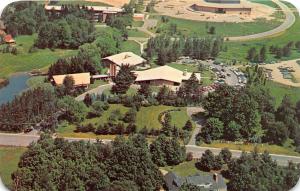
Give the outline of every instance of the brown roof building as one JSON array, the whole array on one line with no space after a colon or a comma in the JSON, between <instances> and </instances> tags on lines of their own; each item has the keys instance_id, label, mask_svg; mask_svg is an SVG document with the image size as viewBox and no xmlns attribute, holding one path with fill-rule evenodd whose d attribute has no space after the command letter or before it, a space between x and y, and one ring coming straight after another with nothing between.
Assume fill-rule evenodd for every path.
<instances>
[{"instance_id":1,"label":"brown roof building","mask_svg":"<svg viewBox=\"0 0 300 191\"><path fill-rule=\"evenodd\" d=\"M77 87L88 87L90 84L90 80L91 78L90 73L77 73L75 74L71 74L59 75L55 75L52 77L53 79L54 84L58 86L63 85L64 79L68 76L69 76L73 77L74 81L74 86Z\"/></svg>"},{"instance_id":2,"label":"brown roof building","mask_svg":"<svg viewBox=\"0 0 300 191\"><path fill-rule=\"evenodd\" d=\"M104 66L108 67L108 73L110 76L114 76L118 73L120 66L124 65L128 65L135 68L135 67L140 66L146 63L146 60L143 58L131 52L125 52L103 58L102 63L103 61Z\"/></svg>"},{"instance_id":3,"label":"brown roof building","mask_svg":"<svg viewBox=\"0 0 300 191\"><path fill-rule=\"evenodd\" d=\"M4 42L10 44L15 43L15 41L12 36L13 35L5 35L3 39Z\"/></svg>"},{"instance_id":4,"label":"brown roof building","mask_svg":"<svg viewBox=\"0 0 300 191\"><path fill-rule=\"evenodd\" d=\"M158 86L164 86L162 85L171 86L180 86L183 82L188 80L191 76L193 74L185 71L181 71L177 69L173 68L169 66L160 66L162 67L158 67L147 70L141 71L134 71L137 76L135 82L139 84L143 83L147 83L151 85ZM200 73L196 73L196 76L200 83L201 77Z\"/></svg>"}]
</instances>

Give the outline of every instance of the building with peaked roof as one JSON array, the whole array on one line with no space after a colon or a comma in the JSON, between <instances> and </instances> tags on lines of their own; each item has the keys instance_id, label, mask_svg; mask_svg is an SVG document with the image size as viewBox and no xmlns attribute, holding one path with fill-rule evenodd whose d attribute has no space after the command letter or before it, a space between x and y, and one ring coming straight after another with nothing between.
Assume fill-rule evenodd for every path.
<instances>
[{"instance_id":1,"label":"building with peaked roof","mask_svg":"<svg viewBox=\"0 0 300 191\"><path fill-rule=\"evenodd\" d=\"M178 191L183 184L191 184L199 187L204 190L211 191L225 191L227 190L227 186L225 182L225 180L222 175L218 174L207 174L209 175L198 174L192 175L194 176L181 177L172 172L168 172L164 177L165 182L167 187L169 191Z\"/></svg>"},{"instance_id":2,"label":"building with peaked roof","mask_svg":"<svg viewBox=\"0 0 300 191\"><path fill-rule=\"evenodd\" d=\"M190 78L192 74L186 71L181 71L172 67L168 66L160 66L162 67L158 67L142 71L137 71L133 72L135 73L137 77L135 81L137 84L147 83L151 85L158 86L164 86L162 85L171 86L180 86L181 84L182 83ZM196 73L196 76L200 83L201 77L200 73Z\"/></svg>"},{"instance_id":3,"label":"building with peaked roof","mask_svg":"<svg viewBox=\"0 0 300 191\"><path fill-rule=\"evenodd\" d=\"M116 76L119 70L120 66L124 65L128 65L134 68L144 65L146 62L147 61L143 58L131 52L123 52L118 54L103 58L102 61L102 62L104 66L109 68L108 70L108 74L111 76Z\"/></svg>"},{"instance_id":4,"label":"building with peaked roof","mask_svg":"<svg viewBox=\"0 0 300 191\"><path fill-rule=\"evenodd\" d=\"M145 17L145 14L138 13L134 13L133 16L133 20L136 21L144 21Z\"/></svg>"},{"instance_id":5,"label":"building with peaked roof","mask_svg":"<svg viewBox=\"0 0 300 191\"><path fill-rule=\"evenodd\" d=\"M94 20L97 20L98 22L99 18L101 18L100 22L106 22L107 18L117 15L120 15L124 13L124 9L122 8L115 7L101 6L85 6L85 7L94 13ZM45 5L45 10L49 12L52 11L59 13L63 10L62 8L64 7L60 6L50 5Z\"/></svg>"},{"instance_id":6,"label":"building with peaked roof","mask_svg":"<svg viewBox=\"0 0 300 191\"><path fill-rule=\"evenodd\" d=\"M54 75L52 78L52 83L57 86L63 85L64 79L68 76L69 76L73 77L74 81L74 86L77 87L88 87L90 84L91 77L90 73L75 73L77 74L72 74L58 75Z\"/></svg>"},{"instance_id":7,"label":"building with peaked roof","mask_svg":"<svg viewBox=\"0 0 300 191\"><path fill-rule=\"evenodd\" d=\"M12 36L13 35L6 35L3 37L3 41L8 44L12 44L16 42L15 41Z\"/></svg>"}]
</instances>

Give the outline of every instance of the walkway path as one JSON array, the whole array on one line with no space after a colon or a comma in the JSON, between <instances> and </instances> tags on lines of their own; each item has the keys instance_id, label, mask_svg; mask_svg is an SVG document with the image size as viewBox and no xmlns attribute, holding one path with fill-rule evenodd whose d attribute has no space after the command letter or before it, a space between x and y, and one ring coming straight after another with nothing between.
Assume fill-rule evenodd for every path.
<instances>
[{"instance_id":1,"label":"walkway path","mask_svg":"<svg viewBox=\"0 0 300 191\"><path fill-rule=\"evenodd\" d=\"M226 41L227 39L230 41L245 41L258 39L275 36L279 34L280 34L288 29L294 24L296 20L295 16L293 12L290 8L280 1L278 0L273 0L274 3L278 4L278 5L284 13L286 17L284 22L279 26L276 28L269 31L264 32L251 35L242 36L234 37L225 37Z\"/></svg>"},{"instance_id":2,"label":"walkway path","mask_svg":"<svg viewBox=\"0 0 300 191\"><path fill-rule=\"evenodd\" d=\"M196 126L193 132L190 140L188 144L189 145L196 145L196 137L200 131L204 122L204 119L200 118L198 118L194 117L194 115L200 112L204 112L204 109L200 107L187 107L187 113L190 118L194 121Z\"/></svg>"},{"instance_id":3,"label":"walkway path","mask_svg":"<svg viewBox=\"0 0 300 191\"><path fill-rule=\"evenodd\" d=\"M112 84L104 84L106 85L102 85L88 91L76 97L75 100L79 101L83 101L86 94L88 94L93 95L91 94L97 95L101 95L106 89L110 89L112 86Z\"/></svg>"}]
</instances>

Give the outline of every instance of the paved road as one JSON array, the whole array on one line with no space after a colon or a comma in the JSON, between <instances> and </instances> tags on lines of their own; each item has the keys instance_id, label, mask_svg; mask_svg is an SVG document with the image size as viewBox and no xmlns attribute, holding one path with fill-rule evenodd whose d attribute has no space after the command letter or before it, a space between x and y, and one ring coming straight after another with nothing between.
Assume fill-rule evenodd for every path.
<instances>
[{"instance_id":1,"label":"paved road","mask_svg":"<svg viewBox=\"0 0 300 191\"><path fill-rule=\"evenodd\" d=\"M88 91L82 94L75 98L75 100L79 101L83 101L86 94L90 94L101 95L106 89L110 89L112 86L112 84L107 84L99 86L98 87Z\"/></svg>"},{"instance_id":2,"label":"paved road","mask_svg":"<svg viewBox=\"0 0 300 191\"><path fill-rule=\"evenodd\" d=\"M186 148L187 152L192 152L195 159L196 158L201 158L202 154L208 149L212 151L215 154L220 154L218 153L222 150L220 148L202 147L197 146L193 145L186 145ZM300 157L293 156L279 155L274 154L270 154L270 155L274 161L275 159L279 165L284 166L288 165L288 161L292 161L295 163L300 163ZM242 152L243 151L235 150L229 150L232 152L232 156L235 158L239 158Z\"/></svg>"},{"instance_id":3,"label":"paved road","mask_svg":"<svg viewBox=\"0 0 300 191\"><path fill-rule=\"evenodd\" d=\"M278 4L278 5L284 13L286 16L285 20L281 25L274 29L269 31L264 32L251 35L242 36L236 37L225 37L225 39L227 39L230 41L243 41L252 40L269 37L277 35L285 31L293 25L296 19L294 14L292 13L294 12L290 9L283 3L278 0L273 0L274 3Z\"/></svg>"},{"instance_id":4,"label":"paved road","mask_svg":"<svg viewBox=\"0 0 300 191\"><path fill-rule=\"evenodd\" d=\"M0 133L0 145L9 146L27 146L32 142L36 142L39 138L39 136L31 135L4 133ZM193 145L186 145L187 151L188 152L192 152L194 157L197 158L201 157L205 150L210 149L213 153L217 154L219 153L221 149L217 148L201 147ZM287 165L288 161L292 161L295 163L300 163L300 157L289 156L281 155L277 155L271 154L271 157L278 162L279 165ZM96 142L96 139L82 138L76 138L64 137L66 140L71 141L85 141ZM233 153L233 157L239 157L241 153L241 151L233 150L230 151ZM105 140L100 140L106 143L108 143L112 141L107 139Z\"/></svg>"},{"instance_id":5,"label":"paved road","mask_svg":"<svg viewBox=\"0 0 300 191\"><path fill-rule=\"evenodd\" d=\"M21 134L5 133L0 133L0 145L7 146L20 146L25 147L29 145L33 142L35 142L41 137L38 135L32 135L20 133ZM76 141L85 141L96 142L96 139L83 138L79 138L63 137L65 139L71 142ZM104 143L108 143L112 141L108 139L103 139L105 140L100 140L103 141Z\"/></svg>"}]
</instances>

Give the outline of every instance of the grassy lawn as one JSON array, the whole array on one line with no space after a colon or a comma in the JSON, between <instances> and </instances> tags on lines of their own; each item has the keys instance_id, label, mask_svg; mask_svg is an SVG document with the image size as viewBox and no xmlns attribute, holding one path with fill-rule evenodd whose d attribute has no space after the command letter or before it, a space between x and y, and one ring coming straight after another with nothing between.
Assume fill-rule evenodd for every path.
<instances>
[{"instance_id":1,"label":"grassy lawn","mask_svg":"<svg viewBox=\"0 0 300 191\"><path fill-rule=\"evenodd\" d=\"M263 144L256 144L258 145L252 144L247 144L249 145L241 144L228 143L224 143L216 142L216 141L211 144L206 144L204 143L199 146L207 147L222 148L226 148L234 150L248 151L249 152L254 150L255 146L257 146L259 152L262 152L267 151L271 154L280 154L285 155L300 156L300 154L294 151L294 149L289 147L275 145Z\"/></svg>"},{"instance_id":2,"label":"grassy lawn","mask_svg":"<svg viewBox=\"0 0 300 191\"><path fill-rule=\"evenodd\" d=\"M179 70L183 71L187 70L187 72L199 72L198 66L194 64L183 64L171 63L167 65L169 66Z\"/></svg>"},{"instance_id":3,"label":"grassy lawn","mask_svg":"<svg viewBox=\"0 0 300 191\"><path fill-rule=\"evenodd\" d=\"M93 84L90 84L90 85L87 90L87 91L98 87L99 86L107 84L108 82L101 80L95 80Z\"/></svg>"},{"instance_id":4,"label":"grassy lawn","mask_svg":"<svg viewBox=\"0 0 300 191\"><path fill-rule=\"evenodd\" d=\"M161 28L161 31L167 31L171 23L177 24L177 28L183 35L208 35L207 31L209 27L214 26L216 29L216 34L222 36L233 36L248 35L267 31L275 28L280 25L282 21L279 19L277 17L281 17L277 14L275 19L269 21L262 19L258 19L254 22L240 23L225 23L198 21L168 17L169 21L168 23L161 23L161 16L151 16L159 21L157 27L151 31L156 32L156 28Z\"/></svg>"},{"instance_id":5,"label":"grassy lawn","mask_svg":"<svg viewBox=\"0 0 300 191\"><path fill-rule=\"evenodd\" d=\"M144 21L133 21L132 26L135 27L142 27L144 23Z\"/></svg>"},{"instance_id":6,"label":"grassy lawn","mask_svg":"<svg viewBox=\"0 0 300 191\"><path fill-rule=\"evenodd\" d=\"M300 101L300 88L295 87L291 87L277 83L272 81L268 81L267 83L267 87L268 87L272 96L275 97L276 101L276 105L277 107L280 105L283 98L286 95L290 96L291 99L293 103L297 103L295 102Z\"/></svg>"},{"instance_id":7,"label":"grassy lawn","mask_svg":"<svg viewBox=\"0 0 300 191\"><path fill-rule=\"evenodd\" d=\"M249 0L254 3L258 3L263 4L269 6L273 8L279 8L279 6L277 4L270 0Z\"/></svg>"},{"instance_id":8,"label":"grassy lawn","mask_svg":"<svg viewBox=\"0 0 300 191\"><path fill-rule=\"evenodd\" d=\"M27 149L23 147L8 147L0 146L0 172L1 178L4 184L10 188L11 188L12 184L11 175L17 168L17 167L19 160L20 157Z\"/></svg>"},{"instance_id":9,"label":"grassy lawn","mask_svg":"<svg viewBox=\"0 0 300 191\"><path fill-rule=\"evenodd\" d=\"M18 55L14 55L7 53L0 53L0 78L7 77L12 74L17 72L21 72L30 71L34 69L44 69L57 60L57 59L73 55L78 51L72 50L67 50L57 49L54 51L47 49L38 49L38 51L33 53L28 53L29 49L33 45L36 35L27 36L29 35L22 36L18 36L16 39L17 44L16 47L19 53Z\"/></svg>"},{"instance_id":10,"label":"grassy lawn","mask_svg":"<svg viewBox=\"0 0 300 191\"><path fill-rule=\"evenodd\" d=\"M214 83L215 74L211 71L210 70L206 70L202 72L201 73L201 81L204 86L206 86L210 85Z\"/></svg>"},{"instance_id":11,"label":"grassy lawn","mask_svg":"<svg viewBox=\"0 0 300 191\"><path fill-rule=\"evenodd\" d=\"M173 172L177 174L177 175L182 177L191 176L197 174L197 173L202 174L210 174L206 172L204 172L199 170L195 167L196 161L191 161L187 162L184 162L178 165L174 166L170 166L162 167L161 169L171 172Z\"/></svg>"},{"instance_id":12,"label":"grassy lawn","mask_svg":"<svg viewBox=\"0 0 300 191\"><path fill-rule=\"evenodd\" d=\"M28 79L26 83L29 88L34 89L40 87L42 87L48 90L50 90L54 91L54 87L52 86L50 82L46 82L44 81L48 78L44 76L34 76L36 77L32 77Z\"/></svg>"},{"instance_id":13,"label":"grassy lawn","mask_svg":"<svg viewBox=\"0 0 300 191\"><path fill-rule=\"evenodd\" d=\"M228 47L226 52L220 52L220 54L218 58L222 60L231 60L238 59L236 60L246 61L246 59L247 53L250 48L255 47L259 49L265 45L269 48L272 45L279 45L277 46L282 47L284 46L291 41L300 41L300 18L298 13L295 13L296 17L296 20L293 26L283 33L278 36L251 41L243 42L225 42L224 46ZM290 57L284 57L280 60L290 60L300 58L300 52L295 49L294 49ZM272 54L268 53L267 56L267 62L278 60Z\"/></svg>"},{"instance_id":14,"label":"grassy lawn","mask_svg":"<svg viewBox=\"0 0 300 191\"><path fill-rule=\"evenodd\" d=\"M134 41L129 41L131 40L127 41L126 41L121 44L121 52L132 52L138 55L140 55L141 54L140 49L140 45Z\"/></svg>"},{"instance_id":15,"label":"grassy lawn","mask_svg":"<svg viewBox=\"0 0 300 191\"><path fill-rule=\"evenodd\" d=\"M131 29L129 30L128 31L128 36L131 37L137 37L148 38L149 36L149 35L136 29Z\"/></svg>"}]
</instances>

